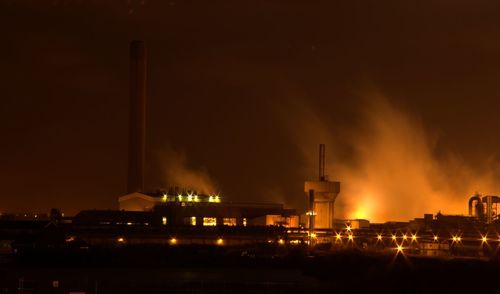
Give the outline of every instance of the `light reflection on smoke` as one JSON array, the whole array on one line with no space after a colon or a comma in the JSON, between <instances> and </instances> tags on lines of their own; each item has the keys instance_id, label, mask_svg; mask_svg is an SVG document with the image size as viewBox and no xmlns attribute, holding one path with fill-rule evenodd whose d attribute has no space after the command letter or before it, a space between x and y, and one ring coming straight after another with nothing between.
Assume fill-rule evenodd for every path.
<instances>
[{"instance_id":1,"label":"light reflection on smoke","mask_svg":"<svg viewBox=\"0 0 500 294\"><path fill-rule=\"evenodd\" d=\"M218 192L214 183L210 177L208 171L203 168L190 166L186 154L174 150L170 148L166 148L158 154L158 162L162 164L161 168L164 175L163 188L176 186L182 189L188 189L197 191L198 193L211 194Z\"/></svg>"},{"instance_id":2,"label":"light reflection on smoke","mask_svg":"<svg viewBox=\"0 0 500 294\"><path fill-rule=\"evenodd\" d=\"M433 213L462 214L466 213L468 197L477 191L491 194L500 191L494 179L499 169L495 162L488 164L488 159L485 154L485 164L479 168L468 166L463 158L449 150L437 152L438 137L426 130L419 119L395 107L384 97L377 95L370 95L366 100L365 107L360 111L361 123L354 127L337 126L333 127L327 126L316 112L302 103L292 106L289 112L292 116L285 120L290 132L304 156L305 161L311 166L317 163L317 144L324 142L327 146L327 172L331 180L341 180L341 193L337 200L337 217L354 218L365 218L374 221L405 220L421 217L425 213ZM341 145L353 151L351 156L343 156Z\"/></svg>"}]
</instances>

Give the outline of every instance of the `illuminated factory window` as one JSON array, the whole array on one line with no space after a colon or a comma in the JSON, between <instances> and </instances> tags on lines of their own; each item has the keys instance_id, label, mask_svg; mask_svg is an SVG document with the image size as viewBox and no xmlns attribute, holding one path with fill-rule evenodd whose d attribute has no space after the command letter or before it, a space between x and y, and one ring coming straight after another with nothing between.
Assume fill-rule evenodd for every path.
<instances>
[{"instance_id":1,"label":"illuminated factory window","mask_svg":"<svg viewBox=\"0 0 500 294\"><path fill-rule=\"evenodd\" d=\"M247 226L247 219L245 218L243 218L243 226Z\"/></svg>"},{"instance_id":2,"label":"illuminated factory window","mask_svg":"<svg viewBox=\"0 0 500 294\"><path fill-rule=\"evenodd\" d=\"M192 226L196 226L196 217L194 216L192 217L191 218L191 224Z\"/></svg>"},{"instance_id":3,"label":"illuminated factory window","mask_svg":"<svg viewBox=\"0 0 500 294\"><path fill-rule=\"evenodd\" d=\"M236 218L223 218L223 225L230 226L236 226L237 224Z\"/></svg>"},{"instance_id":4,"label":"illuminated factory window","mask_svg":"<svg viewBox=\"0 0 500 294\"><path fill-rule=\"evenodd\" d=\"M167 218L166 217L162 217L162 223L163 225L167 225Z\"/></svg>"},{"instance_id":5,"label":"illuminated factory window","mask_svg":"<svg viewBox=\"0 0 500 294\"><path fill-rule=\"evenodd\" d=\"M165 193L162 198L162 202L167 202L167 196Z\"/></svg>"},{"instance_id":6,"label":"illuminated factory window","mask_svg":"<svg viewBox=\"0 0 500 294\"><path fill-rule=\"evenodd\" d=\"M203 226L215 226L217 225L216 220L216 218L212 217L203 217Z\"/></svg>"}]
</instances>

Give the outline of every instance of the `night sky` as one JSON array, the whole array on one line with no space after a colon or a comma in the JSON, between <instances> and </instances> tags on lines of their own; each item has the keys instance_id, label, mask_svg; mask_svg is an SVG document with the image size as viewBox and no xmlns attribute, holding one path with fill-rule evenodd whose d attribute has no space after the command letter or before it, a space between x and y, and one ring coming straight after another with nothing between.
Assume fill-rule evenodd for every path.
<instances>
[{"instance_id":1,"label":"night sky","mask_svg":"<svg viewBox=\"0 0 500 294\"><path fill-rule=\"evenodd\" d=\"M227 200L248 202L277 201L298 208L304 208L303 180L316 176L318 143L326 143L330 178L348 183L350 178L337 163L348 166L351 172L371 159L356 155L379 105L383 104L381 122L389 112L400 118L387 121L387 125L403 120L412 126L401 133L423 132L409 141L404 137L393 140L417 146L423 139L433 166L447 162L445 170L449 171L449 158L453 156L454 168L471 171L495 170L500 160L500 115L500 1L471 1L296 1L284 0L240 1L30 0L0 0L0 83L1 87L0 128L0 211L46 211L55 206L70 214L89 208L117 209L117 197L126 192L128 101L128 44L133 39L144 40L148 48L147 187L151 189L172 186L180 178L203 182ZM500 193L491 186L478 186L470 175L465 177L470 185L487 193ZM465 209L469 190L454 189ZM349 206L340 199L358 197L344 189L339 198L339 205ZM401 179L409 190L413 189L412 175ZM453 170L447 174L447 186L457 179ZM419 210L409 212L403 217L418 217ZM383 149L391 151L395 144L387 144ZM413 163L401 162L402 168ZM425 165L421 170L427 178Z\"/></svg>"}]
</instances>

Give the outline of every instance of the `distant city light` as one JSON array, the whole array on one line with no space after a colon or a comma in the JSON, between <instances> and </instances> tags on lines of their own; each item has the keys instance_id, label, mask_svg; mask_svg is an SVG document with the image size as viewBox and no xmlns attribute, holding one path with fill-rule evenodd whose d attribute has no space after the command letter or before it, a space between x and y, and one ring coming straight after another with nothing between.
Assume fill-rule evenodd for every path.
<instances>
[{"instance_id":1,"label":"distant city light","mask_svg":"<svg viewBox=\"0 0 500 294\"><path fill-rule=\"evenodd\" d=\"M218 244L216 245L223 245L224 244L224 240L222 238L218 238L220 239L217 239L216 243Z\"/></svg>"}]
</instances>

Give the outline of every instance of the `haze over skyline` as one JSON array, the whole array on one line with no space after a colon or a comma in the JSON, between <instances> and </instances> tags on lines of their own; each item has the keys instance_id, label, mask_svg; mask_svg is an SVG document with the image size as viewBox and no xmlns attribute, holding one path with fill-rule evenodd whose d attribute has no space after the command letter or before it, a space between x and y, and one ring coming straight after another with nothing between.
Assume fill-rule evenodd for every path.
<instances>
[{"instance_id":1,"label":"haze over skyline","mask_svg":"<svg viewBox=\"0 0 500 294\"><path fill-rule=\"evenodd\" d=\"M411 1L317 2L267 0L247 2L219 1L20 1L0 0L0 21L3 39L0 54L3 105L0 109L0 130L3 139L0 145L0 211L45 211L57 207L70 214L89 208L114 209L126 186L128 104L128 43L134 39L144 40L149 50L146 186L151 189L171 186L186 178L222 193L225 201L282 202L292 207L305 208L303 181L317 175L317 144L326 143L329 179L342 181L342 189L337 201L341 214L379 220L419 218L424 212L465 213L469 193L499 194L500 190L497 184L500 140L496 133L500 124L499 109L500 47L500 3L493 1Z\"/></svg>"}]
</instances>

